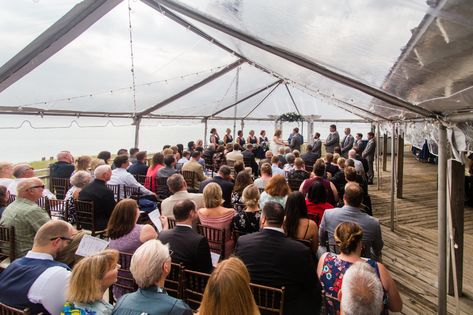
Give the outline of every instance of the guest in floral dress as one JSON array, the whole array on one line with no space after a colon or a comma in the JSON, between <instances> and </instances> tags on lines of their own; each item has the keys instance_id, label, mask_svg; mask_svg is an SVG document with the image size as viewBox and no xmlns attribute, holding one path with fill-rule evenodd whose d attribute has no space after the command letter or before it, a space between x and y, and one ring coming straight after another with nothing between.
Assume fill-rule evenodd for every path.
<instances>
[{"instance_id":1,"label":"guest in floral dress","mask_svg":"<svg viewBox=\"0 0 473 315\"><path fill-rule=\"evenodd\" d=\"M77 220L75 210L75 205L74 201L78 199L79 192L93 180L92 176L89 172L84 170L79 170L70 178L70 182L72 186L67 192L64 198L64 202L65 202L68 209L68 220L71 224L75 224Z\"/></svg>"},{"instance_id":2,"label":"guest in floral dress","mask_svg":"<svg viewBox=\"0 0 473 315\"><path fill-rule=\"evenodd\" d=\"M237 175L236 177L234 186L233 191L231 197L231 201L235 210L238 210L238 208L244 208L243 202L241 200L242 194L244 189L249 185L253 183L253 181L250 175L245 171L240 171Z\"/></svg>"},{"instance_id":3,"label":"guest in floral dress","mask_svg":"<svg viewBox=\"0 0 473 315\"><path fill-rule=\"evenodd\" d=\"M259 207L259 200L260 196L259 189L253 184L251 184L243 190L242 199L244 202L245 208L238 208L237 213L233 219L232 223L233 229L237 231L241 234L246 234L255 232L259 231L260 227L260 219L261 211Z\"/></svg>"}]
</instances>

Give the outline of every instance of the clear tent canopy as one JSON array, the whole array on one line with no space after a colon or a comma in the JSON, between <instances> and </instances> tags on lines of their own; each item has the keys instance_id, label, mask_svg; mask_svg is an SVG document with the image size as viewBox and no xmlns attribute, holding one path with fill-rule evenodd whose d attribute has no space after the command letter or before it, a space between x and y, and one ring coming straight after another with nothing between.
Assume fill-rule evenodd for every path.
<instances>
[{"instance_id":1,"label":"clear tent canopy","mask_svg":"<svg viewBox=\"0 0 473 315\"><path fill-rule=\"evenodd\" d=\"M436 138L427 130L435 120L446 124L463 143L458 149L471 149L473 94L473 8L467 0L389 1L368 0L350 1L300 1L296 4L287 1L199 0L186 1L152 0L132 1L106 0L66 1L8 1L3 5L0 22L0 33L3 39L0 63L0 114L18 115L111 117L132 119L136 123L148 119L272 120L283 113L296 112L322 120L363 120L374 123L399 122L415 143L423 142L426 137Z\"/></svg>"}]
</instances>

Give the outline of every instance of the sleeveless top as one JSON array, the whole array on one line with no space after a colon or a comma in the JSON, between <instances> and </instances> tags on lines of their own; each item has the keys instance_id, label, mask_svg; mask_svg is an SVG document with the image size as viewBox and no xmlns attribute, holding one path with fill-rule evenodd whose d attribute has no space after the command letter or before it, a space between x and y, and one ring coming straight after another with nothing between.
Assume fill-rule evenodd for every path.
<instances>
[{"instance_id":1,"label":"sleeveless top","mask_svg":"<svg viewBox=\"0 0 473 315\"><path fill-rule=\"evenodd\" d=\"M320 280L322 287L326 294L331 296L336 299L338 299L338 293L341 288L344 274L346 271L353 263L339 259L337 255L329 252L325 257L321 275L320 276ZM328 314L340 314L340 302L333 300L327 300ZM378 266L376 261L372 259L367 259L366 262L375 269L377 276L380 277Z\"/></svg>"},{"instance_id":2,"label":"sleeveless top","mask_svg":"<svg viewBox=\"0 0 473 315\"><path fill-rule=\"evenodd\" d=\"M257 137L255 136L251 137L248 138L250 138L250 142L248 143L255 144L257 143Z\"/></svg>"},{"instance_id":3,"label":"sleeveless top","mask_svg":"<svg viewBox=\"0 0 473 315\"><path fill-rule=\"evenodd\" d=\"M239 138L241 137L237 137L236 142L241 146L245 145L246 142L244 138L243 137Z\"/></svg>"},{"instance_id":4,"label":"sleeveless top","mask_svg":"<svg viewBox=\"0 0 473 315\"><path fill-rule=\"evenodd\" d=\"M117 239L110 239L109 247L112 249L115 249L122 252L133 254L136 250L142 243L140 240L140 233L144 225L136 224L132 231L125 235Z\"/></svg>"},{"instance_id":5,"label":"sleeveless top","mask_svg":"<svg viewBox=\"0 0 473 315\"><path fill-rule=\"evenodd\" d=\"M229 144L227 143L231 143L233 142L233 138L232 135L226 135L226 138L224 135L224 145Z\"/></svg>"}]
</instances>

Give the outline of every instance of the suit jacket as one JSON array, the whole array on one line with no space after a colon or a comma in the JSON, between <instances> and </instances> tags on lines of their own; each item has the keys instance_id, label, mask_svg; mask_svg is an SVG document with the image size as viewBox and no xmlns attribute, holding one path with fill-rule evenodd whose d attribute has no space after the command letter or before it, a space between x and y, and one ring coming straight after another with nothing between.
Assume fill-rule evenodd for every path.
<instances>
[{"instance_id":1,"label":"suit jacket","mask_svg":"<svg viewBox=\"0 0 473 315\"><path fill-rule=\"evenodd\" d=\"M363 237L362 241L370 245L375 258L379 258L384 244L382 238L379 220L356 208L346 205L341 208L336 208L325 211L319 228L320 242L322 244L326 241L325 232L328 232L328 238L331 244L335 243L333 236L334 235L334 231L338 224L348 221L354 222L360 225L363 230Z\"/></svg>"},{"instance_id":2,"label":"suit jacket","mask_svg":"<svg viewBox=\"0 0 473 315\"><path fill-rule=\"evenodd\" d=\"M98 229L105 229L107 225L110 216L116 204L113 191L106 187L105 182L96 178L94 181L82 189L79 193L78 199L84 201L94 201L94 206L96 225Z\"/></svg>"},{"instance_id":3,"label":"suit jacket","mask_svg":"<svg viewBox=\"0 0 473 315\"><path fill-rule=\"evenodd\" d=\"M134 175L141 175L146 176L148 170L148 166L144 163L136 161L138 162L135 163L127 169L128 172Z\"/></svg>"},{"instance_id":4,"label":"suit jacket","mask_svg":"<svg viewBox=\"0 0 473 315\"><path fill-rule=\"evenodd\" d=\"M222 177L217 175L213 178L208 179L202 182L200 186L199 192L202 193L206 185L213 182L217 183L221 188L222 190L222 195L224 199L224 203L223 206L227 208L233 208L231 200L231 196L233 189L234 184L231 182L222 178Z\"/></svg>"},{"instance_id":5,"label":"suit jacket","mask_svg":"<svg viewBox=\"0 0 473 315\"><path fill-rule=\"evenodd\" d=\"M170 243L170 247L173 251L172 262L177 263L182 263L187 269L207 273L211 273L213 268L211 260L209 245L207 239L194 231L190 227L178 225L173 229L162 231L159 235L158 239L164 244Z\"/></svg>"},{"instance_id":6,"label":"suit jacket","mask_svg":"<svg viewBox=\"0 0 473 315\"><path fill-rule=\"evenodd\" d=\"M316 154L317 154L318 157L316 158L320 158L322 150L321 152L322 141L319 139L314 139L314 142L312 152Z\"/></svg>"},{"instance_id":7,"label":"suit jacket","mask_svg":"<svg viewBox=\"0 0 473 315\"><path fill-rule=\"evenodd\" d=\"M250 274L251 282L264 285L276 287L285 287L284 314L292 315L317 314L320 307L320 297L321 291L319 281L315 272L316 266L312 257L310 249L301 243L288 238L281 232L269 229L263 229L262 231L245 235L239 237L235 250L235 254L244 262Z\"/></svg>"},{"instance_id":8,"label":"suit jacket","mask_svg":"<svg viewBox=\"0 0 473 315\"><path fill-rule=\"evenodd\" d=\"M259 174L258 173L258 165L255 159L255 156L253 152L246 150L242 152L242 154L244 159L250 159L250 166L252 169L252 173L255 175ZM249 165L244 165L247 166Z\"/></svg>"},{"instance_id":9,"label":"suit jacket","mask_svg":"<svg viewBox=\"0 0 473 315\"><path fill-rule=\"evenodd\" d=\"M312 167L317 159L320 158L320 155L319 155L313 151L309 152L307 152L301 155L301 157L304 162L306 166L308 166Z\"/></svg>"},{"instance_id":10,"label":"suit jacket","mask_svg":"<svg viewBox=\"0 0 473 315\"><path fill-rule=\"evenodd\" d=\"M358 146L362 151L364 147L363 140L361 139L357 139L359 140L355 140L354 145Z\"/></svg>"},{"instance_id":11,"label":"suit jacket","mask_svg":"<svg viewBox=\"0 0 473 315\"><path fill-rule=\"evenodd\" d=\"M327 153L334 153L334 149L335 147L340 145L340 139L339 135L337 131L333 132L331 132L326 139L325 144Z\"/></svg>"},{"instance_id":12,"label":"suit jacket","mask_svg":"<svg viewBox=\"0 0 473 315\"><path fill-rule=\"evenodd\" d=\"M376 148L376 143L374 139L370 139L372 140L369 140L365 148L362 153L362 157L370 162L374 161L374 159Z\"/></svg>"},{"instance_id":13,"label":"suit jacket","mask_svg":"<svg viewBox=\"0 0 473 315\"><path fill-rule=\"evenodd\" d=\"M296 150L300 151L301 149L301 145L303 144L303 140L302 136L298 133L292 136L290 143L290 145L289 145L292 150Z\"/></svg>"},{"instance_id":14,"label":"suit jacket","mask_svg":"<svg viewBox=\"0 0 473 315\"><path fill-rule=\"evenodd\" d=\"M352 149L354 142L354 137L350 134L348 135L346 135L340 144L341 151L341 155L345 157L347 157L348 153L349 150Z\"/></svg>"},{"instance_id":15,"label":"suit jacket","mask_svg":"<svg viewBox=\"0 0 473 315\"><path fill-rule=\"evenodd\" d=\"M204 173L204 169L202 165L198 162L194 160L190 160L190 161L184 164L182 168L182 171L191 171L195 173L195 176L194 187L189 187L195 189L199 189L200 183L206 179L206 177Z\"/></svg>"},{"instance_id":16,"label":"suit jacket","mask_svg":"<svg viewBox=\"0 0 473 315\"><path fill-rule=\"evenodd\" d=\"M50 172L51 172L50 176L53 178L70 178L72 173L74 172L75 168L74 164L66 163L68 162L59 161L51 165L51 167Z\"/></svg>"}]
</instances>

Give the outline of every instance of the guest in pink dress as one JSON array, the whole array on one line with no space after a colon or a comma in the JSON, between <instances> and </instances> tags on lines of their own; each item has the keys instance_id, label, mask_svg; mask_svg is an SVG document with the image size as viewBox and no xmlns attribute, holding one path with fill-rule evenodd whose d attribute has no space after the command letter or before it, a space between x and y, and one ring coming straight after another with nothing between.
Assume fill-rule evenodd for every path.
<instances>
[{"instance_id":1,"label":"guest in pink dress","mask_svg":"<svg viewBox=\"0 0 473 315\"><path fill-rule=\"evenodd\" d=\"M154 192L156 191L157 187L155 187L155 179L160 168L164 167L164 155L161 153L157 153L153 155L151 165L148 169L146 176L145 184L144 186L148 189Z\"/></svg>"},{"instance_id":2,"label":"guest in pink dress","mask_svg":"<svg viewBox=\"0 0 473 315\"><path fill-rule=\"evenodd\" d=\"M235 215L235 210L231 208L226 208L222 206L224 201L222 197L222 191L220 187L217 183L210 183L204 188L203 195L205 208L198 209L198 214L201 224L207 226L220 229L225 229L225 258L228 258L232 253L234 246L234 242L232 238L231 227L232 220Z\"/></svg>"}]
</instances>

